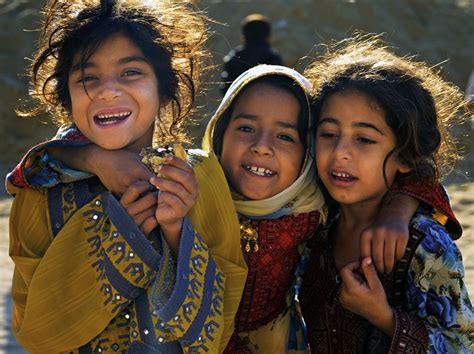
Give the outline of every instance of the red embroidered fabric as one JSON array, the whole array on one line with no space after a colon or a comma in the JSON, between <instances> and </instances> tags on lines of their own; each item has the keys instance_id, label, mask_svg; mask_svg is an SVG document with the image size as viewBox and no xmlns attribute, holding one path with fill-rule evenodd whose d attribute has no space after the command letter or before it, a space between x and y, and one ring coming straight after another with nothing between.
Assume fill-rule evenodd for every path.
<instances>
[{"instance_id":1,"label":"red embroidered fabric","mask_svg":"<svg viewBox=\"0 0 474 354\"><path fill-rule=\"evenodd\" d=\"M44 149L45 145L52 141L56 140L77 141L89 141L81 132L75 131L62 136L60 139L53 139L39 144L33 147L23 156L21 160L18 164L13 170L8 177L8 180L15 186L21 188L25 188L30 186L24 174L25 169L32 161L38 153L42 153Z\"/></svg>"},{"instance_id":2,"label":"red embroidered fabric","mask_svg":"<svg viewBox=\"0 0 474 354\"><path fill-rule=\"evenodd\" d=\"M287 308L286 296L293 280L294 269L299 258L298 246L314 235L319 223L319 212L311 212L290 216L286 216L273 220L255 220L252 225L258 232L258 240L259 250L254 253L247 253L243 250L248 266L248 276L239 308L235 321L236 332L253 330L272 321ZM234 334L224 353L243 353L241 340Z\"/></svg>"},{"instance_id":3,"label":"red embroidered fabric","mask_svg":"<svg viewBox=\"0 0 474 354\"><path fill-rule=\"evenodd\" d=\"M448 217L448 221L445 226L453 239L458 239L462 233L462 228L451 207L450 202L442 185L440 184L434 184L428 179L424 179L416 181L400 178L395 181L391 188L391 191L409 195L417 199L431 207L437 210L442 214Z\"/></svg>"},{"instance_id":4,"label":"red embroidered fabric","mask_svg":"<svg viewBox=\"0 0 474 354\"><path fill-rule=\"evenodd\" d=\"M339 301L338 296L340 284L340 277L335 267L328 236L328 229L317 232L317 236L312 241L312 254L304 276L301 289L300 304L307 327L308 338L312 352L321 353L364 353L387 352L391 354L396 353L419 353L426 352L428 345L428 336L426 327L420 319L402 311L399 306L394 307L396 326L395 335L391 341L387 336L374 341L373 328L367 320L343 308ZM389 274L381 276L381 281L384 287L389 302L392 306L400 301L395 284L397 275L395 271ZM409 263L411 255L409 249L400 263Z\"/></svg>"}]
</instances>

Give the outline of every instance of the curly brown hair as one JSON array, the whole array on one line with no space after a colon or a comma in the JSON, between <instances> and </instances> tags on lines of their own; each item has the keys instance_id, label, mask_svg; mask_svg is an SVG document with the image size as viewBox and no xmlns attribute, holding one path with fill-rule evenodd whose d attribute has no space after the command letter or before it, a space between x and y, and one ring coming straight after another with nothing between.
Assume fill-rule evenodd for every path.
<instances>
[{"instance_id":1,"label":"curly brown hair","mask_svg":"<svg viewBox=\"0 0 474 354\"><path fill-rule=\"evenodd\" d=\"M450 171L455 163L460 157L455 145L455 140L450 133L452 125L461 123L465 117L465 104L461 91L454 85L444 80L437 71L424 62L415 61L413 57L402 57L393 53L379 35L357 33L350 38L327 46L327 52L318 58L305 70L304 74L313 84L312 100L314 119L318 119L325 100L332 94L345 90L355 90L363 92L383 110L386 122L392 130L396 139L396 147L386 158L385 163L392 153L397 153L401 161L413 169L407 177L412 178L429 177L438 182L440 176Z\"/></svg>"},{"instance_id":2,"label":"curly brown hair","mask_svg":"<svg viewBox=\"0 0 474 354\"><path fill-rule=\"evenodd\" d=\"M35 116L41 113L49 113L57 124L73 123L70 116L71 102L68 87L68 78L74 57L79 53L82 70L86 61L105 40L117 33L124 34L141 49L145 56L152 64L159 83L159 96L171 101L161 113L157 131L161 135L157 138L163 142L173 139L184 140L185 136L181 127L191 111L197 91L203 60L207 54L203 45L207 38L207 18L185 1L152 1L140 0L96 1L84 0L64 1L53 0L48 3L43 11L43 19L38 49L29 69L30 83L30 95L34 100L35 106L31 110L20 112L23 116Z\"/></svg>"}]
</instances>

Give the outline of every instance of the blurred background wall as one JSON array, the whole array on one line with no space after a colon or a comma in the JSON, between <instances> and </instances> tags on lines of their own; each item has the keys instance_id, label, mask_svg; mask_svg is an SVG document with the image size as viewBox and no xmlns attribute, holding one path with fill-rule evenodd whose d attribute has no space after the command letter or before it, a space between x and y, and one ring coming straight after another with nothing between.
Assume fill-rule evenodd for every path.
<instances>
[{"instance_id":1,"label":"blurred background wall","mask_svg":"<svg viewBox=\"0 0 474 354\"><path fill-rule=\"evenodd\" d=\"M260 13L270 17L273 26L272 45L280 52L286 65L302 71L312 57L316 56L321 49L320 44L346 37L355 30L386 34L385 39L395 46L398 54L417 54L418 58L434 65L440 63L443 76L464 90L470 73L474 68L474 0L290 0L201 0L196 2L215 22L211 24L213 34L209 43L212 55L209 61L217 66L205 76L207 92L198 100L199 109L195 117L196 124L190 128L191 135L198 137L203 132L202 128L221 98L219 86L222 57L240 42L240 20L250 13ZM46 1L32 0L0 0L0 173L4 174L14 166L17 161L28 148L52 135L56 129L45 117L33 119L17 118L14 112L21 98L25 98L27 91L27 81L23 71L33 50L38 33L32 30L38 28L39 10ZM455 129L468 156L447 179L447 183L473 181L474 167L474 128L468 123Z\"/></svg>"}]
</instances>

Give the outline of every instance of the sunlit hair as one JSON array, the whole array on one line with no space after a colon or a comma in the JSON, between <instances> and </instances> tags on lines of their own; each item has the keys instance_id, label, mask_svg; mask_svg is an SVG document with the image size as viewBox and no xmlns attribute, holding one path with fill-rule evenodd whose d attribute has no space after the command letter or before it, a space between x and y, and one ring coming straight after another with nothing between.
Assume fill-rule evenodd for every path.
<instances>
[{"instance_id":1,"label":"sunlit hair","mask_svg":"<svg viewBox=\"0 0 474 354\"><path fill-rule=\"evenodd\" d=\"M374 104L382 109L386 122L392 130L396 140L396 148L385 158L385 164L392 153L396 153L404 164L412 168L409 178L432 177L434 181L438 181L441 175L449 172L459 157L454 140L448 131L454 123L459 124L463 119L465 114L463 96L456 86L442 79L439 73L425 63L416 61L411 57L400 57L393 53L384 43L379 36L356 34L351 38L328 46L327 52L315 60L306 70L304 74L313 84L313 113L316 120L318 119L325 100L334 93L350 90L356 90L365 94ZM386 181L384 163L384 176Z\"/></svg>"},{"instance_id":2,"label":"sunlit hair","mask_svg":"<svg viewBox=\"0 0 474 354\"><path fill-rule=\"evenodd\" d=\"M71 102L68 86L68 78L74 57L80 55L80 70L84 70L84 65L105 40L118 33L123 34L137 46L153 66L158 82L160 98L170 101L165 110L161 112L158 132L164 137L170 139L185 138L180 127L191 111L197 91L202 61L206 53L202 46L207 38L206 18L185 1L151 1L143 0L101 1L76 0L72 1L50 1L43 11L43 19L38 49L32 61L30 71L30 95L36 103L32 110L20 112L27 117L47 112L57 124L72 123L71 113Z\"/></svg>"}]
</instances>

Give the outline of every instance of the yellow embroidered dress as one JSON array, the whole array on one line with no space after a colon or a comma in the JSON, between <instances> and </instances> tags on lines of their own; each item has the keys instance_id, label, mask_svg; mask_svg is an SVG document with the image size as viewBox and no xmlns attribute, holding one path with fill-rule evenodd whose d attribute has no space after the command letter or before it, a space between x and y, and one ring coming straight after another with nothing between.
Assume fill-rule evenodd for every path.
<instances>
[{"instance_id":1,"label":"yellow embroidered dress","mask_svg":"<svg viewBox=\"0 0 474 354\"><path fill-rule=\"evenodd\" d=\"M10 255L15 264L12 293L13 299L13 330L18 341L31 353L83 352L182 352L221 352L233 331L233 319L238 306L247 270L239 246L239 229L235 210L221 208L232 204L226 182L217 159L199 155L195 172L200 182L201 194L184 224L178 258L174 260L159 233L145 237L112 194L104 190L95 178L69 183L63 183L49 189L16 188L9 184L9 192L15 195L10 220Z\"/></svg>"}]
</instances>

